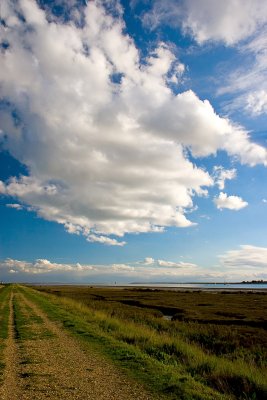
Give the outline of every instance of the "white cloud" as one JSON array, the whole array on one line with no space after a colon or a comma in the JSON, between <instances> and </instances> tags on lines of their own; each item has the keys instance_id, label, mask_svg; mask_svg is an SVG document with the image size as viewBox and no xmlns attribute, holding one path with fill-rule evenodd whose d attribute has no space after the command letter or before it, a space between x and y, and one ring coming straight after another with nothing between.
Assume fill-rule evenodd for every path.
<instances>
[{"instance_id":1,"label":"white cloud","mask_svg":"<svg viewBox=\"0 0 267 400\"><path fill-rule=\"evenodd\" d=\"M172 0L154 0L152 3L152 7L145 13L142 16L142 21L144 25L150 29L155 29L163 23L174 26L181 24L182 18L185 12L185 8L183 6L183 2L179 2ZM141 0L137 1L131 1L133 8Z\"/></svg>"},{"instance_id":2,"label":"white cloud","mask_svg":"<svg viewBox=\"0 0 267 400\"><path fill-rule=\"evenodd\" d=\"M145 265L151 265L155 263L155 260L154 259L150 257L146 257L143 263Z\"/></svg>"},{"instance_id":3,"label":"white cloud","mask_svg":"<svg viewBox=\"0 0 267 400\"><path fill-rule=\"evenodd\" d=\"M164 267L177 268L197 267L197 265L192 263L179 262L175 262L164 260L157 260L156 262L160 267Z\"/></svg>"},{"instance_id":4,"label":"white cloud","mask_svg":"<svg viewBox=\"0 0 267 400\"><path fill-rule=\"evenodd\" d=\"M0 193L13 197L26 204L43 218L63 224L68 232L85 235L90 241L122 246L125 242L108 237L112 234L122 238L125 233L160 232L167 226L188 227L194 225L185 215L185 211L193 207L193 196L207 194L207 188L213 185L213 180L206 171L195 166L186 155L185 148L190 149L194 157L211 155L220 149L238 157L242 163L253 165L260 163L267 165L266 149L251 142L247 133L244 129L217 115L209 102L200 100L194 92L188 91L175 95L170 89L169 82L179 81L184 68L166 44L160 43L143 62L133 41L125 32L122 17L109 15L105 10L102 2L89 2L84 10L84 26L49 18L34 1L20 0L14 5L12 1L5 0L2 15L5 25L0 38L10 45L0 56L1 60L0 81L2 98L6 100L6 106L1 109L1 137L5 147L14 157L27 166L30 175L11 179L7 182L0 182ZM18 18L18 11L26 19Z\"/></svg>"},{"instance_id":5,"label":"white cloud","mask_svg":"<svg viewBox=\"0 0 267 400\"><path fill-rule=\"evenodd\" d=\"M45 259L38 259L32 262L16 260L9 258L0 262L0 270L7 281L10 274L17 274L16 279L35 280L35 276L45 275L47 280L59 279L63 281L85 279L100 279L102 282L108 279L112 280L118 277L125 280L138 279L150 279L163 277L168 278L183 276L185 272L189 274L197 268L197 264L182 262L174 262L162 260L155 260L149 257L142 261L129 263L98 265L81 265L80 263L72 264L64 264L51 262ZM36 277L37 281L40 278Z\"/></svg>"},{"instance_id":6,"label":"white cloud","mask_svg":"<svg viewBox=\"0 0 267 400\"><path fill-rule=\"evenodd\" d=\"M137 263L143 266L164 267L177 269L175 268L187 268L188 270L191 268L196 268L197 266L196 264L182 261L176 262L165 260L159 259L155 259L151 257L147 257L142 261L141 261Z\"/></svg>"},{"instance_id":7,"label":"white cloud","mask_svg":"<svg viewBox=\"0 0 267 400\"><path fill-rule=\"evenodd\" d=\"M9 208L12 208L18 210L22 210L23 208L23 206L19 204L13 203L9 204L7 204L5 205Z\"/></svg>"},{"instance_id":8,"label":"white cloud","mask_svg":"<svg viewBox=\"0 0 267 400\"><path fill-rule=\"evenodd\" d=\"M213 175L215 182L220 190L223 190L225 187L225 181L227 180L231 180L235 178L236 178L236 169L232 169L228 170L223 168L225 167L221 166L214 166L213 171L214 169L214 173Z\"/></svg>"},{"instance_id":9,"label":"white cloud","mask_svg":"<svg viewBox=\"0 0 267 400\"><path fill-rule=\"evenodd\" d=\"M230 112L239 109L251 114L252 116L256 117L267 112L267 85L266 81L267 65L267 54L266 50L267 42L267 31L266 27L261 30L251 39L237 47L243 58L243 62L242 65L234 69L234 71L229 74L224 85L218 90L218 94L223 94L227 93L234 94L235 98L226 105L225 109Z\"/></svg>"},{"instance_id":10,"label":"white cloud","mask_svg":"<svg viewBox=\"0 0 267 400\"><path fill-rule=\"evenodd\" d=\"M219 265L208 268L204 268L189 262L175 262L167 260L160 260L147 257L146 260L127 263L105 264L101 265L97 264L87 264L83 265L79 263L72 264L64 263L57 263L44 259L38 259L32 262L20 260L10 259L0 260L1 279L5 281L40 282L40 280L48 282L97 282L102 283L121 282L187 282L198 281L211 282L236 281L256 279L267 279L267 248L259 247L248 245L242 245L239 249L228 251L218 257L220 261Z\"/></svg>"},{"instance_id":11,"label":"white cloud","mask_svg":"<svg viewBox=\"0 0 267 400\"><path fill-rule=\"evenodd\" d=\"M184 29L192 33L196 40L200 43L210 40L224 41L227 45L232 45L240 41L245 39L257 31L258 28L266 22L267 16L267 4L261 0L227 0L223 2L215 2L212 0L186 0L187 17L183 23Z\"/></svg>"},{"instance_id":12,"label":"white cloud","mask_svg":"<svg viewBox=\"0 0 267 400\"><path fill-rule=\"evenodd\" d=\"M255 115L259 115L265 113L267 113L267 90L262 89L248 94L247 99L247 104L246 108L253 114Z\"/></svg>"},{"instance_id":13,"label":"white cloud","mask_svg":"<svg viewBox=\"0 0 267 400\"><path fill-rule=\"evenodd\" d=\"M267 14L267 4L261 0L226 0L223 2L216 2L212 0L183 0L178 2L174 0L155 0L152 7L147 13L143 15L143 23L153 29L164 23L182 27L184 31L192 35L199 44L209 40L216 41L222 41L228 45L232 45L250 36L260 28L266 22Z\"/></svg>"},{"instance_id":14,"label":"white cloud","mask_svg":"<svg viewBox=\"0 0 267 400\"><path fill-rule=\"evenodd\" d=\"M111 266L111 270L117 272L130 272L134 271L134 267L130 266L126 264L114 264Z\"/></svg>"},{"instance_id":15,"label":"white cloud","mask_svg":"<svg viewBox=\"0 0 267 400\"><path fill-rule=\"evenodd\" d=\"M82 271L86 272L94 270L92 265L86 265L82 266L79 264L65 264L53 263L48 260L44 259L38 259L33 262L22 261L9 258L0 262L0 268L10 273L19 273L32 275L41 274L50 274L61 273L66 274L64 273L74 272L76 273Z\"/></svg>"},{"instance_id":16,"label":"white cloud","mask_svg":"<svg viewBox=\"0 0 267 400\"><path fill-rule=\"evenodd\" d=\"M120 242L115 239L101 235L90 234L87 238L88 241L91 242L97 242L108 245L117 246L123 246L127 243L124 241Z\"/></svg>"},{"instance_id":17,"label":"white cloud","mask_svg":"<svg viewBox=\"0 0 267 400\"><path fill-rule=\"evenodd\" d=\"M179 27L186 33L190 35L201 45L207 42L221 42L229 46L236 46L244 59L242 66L227 74L227 83L219 89L218 94L234 93L235 97L224 109L229 112L239 108L256 116L267 112L267 86L266 82L267 62L266 46L267 42L267 2L260 0L226 0L222 2L218 2L211 0L183 0L179 1L171 0L155 0L152 7L143 17L143 23L153 29L164 23Z\"/></svg>"},{"instance_id":18,"label":"white cloud","mask_svg":"<svg viewBox=\"0 0 267 400\"><path fill-rule=\"evenodd\" d=\"M263 247L259 247L248 245L241 245L239 250L231 250L227 252L223 255L219 256L221 263L226 267L240 269L260 269L267 273L267 248Z\"/></svg>"},{"instance_id":19,"label":"white cloud","mask_svg":"<svg viewBox=\"0 0 267 400\"><path fill-rule=\"evenodd\" d=\"M219 196L214 198L214 202L219 210L224 208L232 210L239 210L247 206L249 204L248 203L238 196L227 196L227 194L223 192L220 192Z\"/></svg>"},{"instance_id":20,"label":"white cloud","mask_svg":"<svg viewBox=\"0 0 267 400\"><path fill-rule=\"evenodd\" d=\"M155 0L151 9L143 17L143 22L153 29L164 23L182 27L184 31L193 36L197 42L201 44L209 40L216 41L222 41L228 45L232 45L250 36L266 23L267 15L267 4L261 0L226 0L222 2L217 2L213 0L183 0L179 1L173 0Z\"/></svg>"}]
</instances>

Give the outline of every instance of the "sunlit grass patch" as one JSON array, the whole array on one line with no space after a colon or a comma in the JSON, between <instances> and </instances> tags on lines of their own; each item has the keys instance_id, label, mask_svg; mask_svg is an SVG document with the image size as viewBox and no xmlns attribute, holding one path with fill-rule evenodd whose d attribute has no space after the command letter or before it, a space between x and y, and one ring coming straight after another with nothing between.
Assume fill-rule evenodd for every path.
<instances>
[{"instance_id":1,"label":"sunlit grass patch","mask_svg":"<svg viewBox=\"0 0 267 400\"><path fill-rule=\"evenodd\" d=\"M6 344L6 339L8 338L8 334L9 312L9 304L10 290L10 286L6 285L0 288L0 383L1 383L3 376L5 366L4 357L4 351Z\"/></svg>"}]
</instances>

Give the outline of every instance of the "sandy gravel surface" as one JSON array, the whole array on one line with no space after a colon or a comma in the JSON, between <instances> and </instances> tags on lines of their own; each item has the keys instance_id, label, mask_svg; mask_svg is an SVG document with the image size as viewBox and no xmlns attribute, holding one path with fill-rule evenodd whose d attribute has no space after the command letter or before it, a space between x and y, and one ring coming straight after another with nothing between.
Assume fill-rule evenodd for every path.
<instances>
[{"instance_id":1,"label":"sandy gravel surface","mask_svg":"<svg viewBox=\"0 0 267 400\"><path fill-rule=\"evenodd\" d=\"M19 297L19 301L25 315L34 315L39 317L39 323L30 318L31 324L29 328L36 336L32 339L16 341L14 331L13 295L10 300L10 309L9 336L5 356L6 360L5 382L0 392L0 400L41 400L45 399L62 400L73 399L112 400L152 400L156 397L146 392L142 386L129 380L111 363L104 359L93 350L91 351L84 347L60 326L50 320L36 305L28 301L21 293L15 295Z\"/></svg>"}]
</instances>

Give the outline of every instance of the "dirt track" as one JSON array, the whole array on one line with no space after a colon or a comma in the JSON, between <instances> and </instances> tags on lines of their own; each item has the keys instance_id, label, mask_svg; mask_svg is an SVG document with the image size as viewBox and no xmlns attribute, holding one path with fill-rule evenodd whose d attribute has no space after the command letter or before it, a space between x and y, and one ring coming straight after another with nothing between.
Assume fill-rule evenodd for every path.
<instances>
[{"instance_id":1,"label":"dirt track","mask_svg":"<svg viewBox=\"0 0 267 400\"><path fill-rule=\"evenodd\" d=\"M76 399L87 400L85 399L100 400L108 399L125 400L135 399L142 400L151 400L156 397L146 392L142 386L129 380L113 365L92 350L84 347L76 339L71 336L59 325L52 321L34 304L25 298L22 293L11 293L9 305L10 309L9 322L9 336L6 342L6 347L4 355L5 360L4 383L0 389L0 400L36 400L51 399L55 400ZM27 328L30 333L30 339L26 332L25 337L17 337L16 316L13 310L14 297L16 298L22 314L27 322Z\"/></svg>"}]
</instances>

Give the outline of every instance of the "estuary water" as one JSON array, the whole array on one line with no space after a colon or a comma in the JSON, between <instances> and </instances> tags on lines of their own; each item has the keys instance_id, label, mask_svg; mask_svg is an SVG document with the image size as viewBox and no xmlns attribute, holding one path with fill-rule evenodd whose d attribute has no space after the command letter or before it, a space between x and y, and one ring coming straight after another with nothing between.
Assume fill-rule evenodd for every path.
<instances>
[{"instance_id":1,"label":"estuary water","mask_svg":"<svg viewBox=\"0 0 267 400\"><path fill-rule=\"evenodd\" d=\"M81 286L102 287L125 288L129 287L152 288L165 289L170 288L168 289L201 290L233 290L267 290L267 283L259 284L230 283L160 283L162 282L154 283L139 282L131 283L124 283L120 282L108 283L99 283L93 282L89 283L81 282L70 282L66 283L62 282L42 282L38 283L27 283L34 286L36 285L53 286L59 285L68 286Z\"/></svg>"},{"instance_id":2,"label":"estuary water","mask_svg":"<svg viewBox=\"0 0 267 400\"><path fill-rule=\"evenodd\" d=\"M171 288L176 289L174 288L193 289L220 289L229 290L233 289L248 290L258 290L267 289L267 283L259 284L229 283L133 283L126 286L136 287L161 288Z\"/></svg>"}]
</instances>

